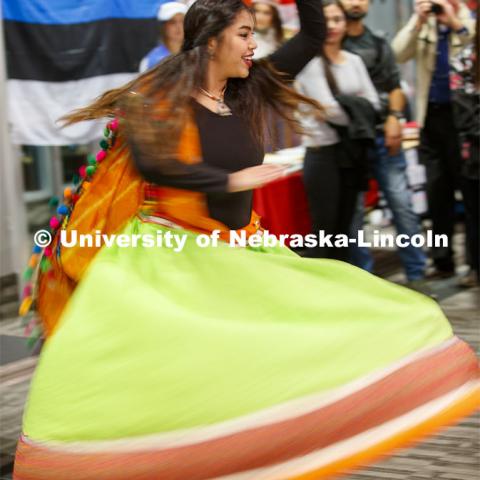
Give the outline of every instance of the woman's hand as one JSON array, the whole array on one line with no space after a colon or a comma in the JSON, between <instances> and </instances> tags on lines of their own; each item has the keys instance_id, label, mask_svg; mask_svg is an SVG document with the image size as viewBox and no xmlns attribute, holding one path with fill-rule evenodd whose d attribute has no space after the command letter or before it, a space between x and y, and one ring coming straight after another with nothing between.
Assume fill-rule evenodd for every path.
<instances>
[{"instance_id":1,"label":"woman's hand","mask_svg":"<svg viewBox=\"0 0 480 480\"><path fill-rule=\"evenodd\" d=\"M403 135L402 126L399 120L395 117L389 115L384 125L385 141L385 145L388 149L391 156L397 155L400 151L402 146L402 139Z\"/></svg>"},{"instance_id":2,"label":"woman's hand","mask_svg":"<svg viewBox=\"0 0 480 480\"><path fill-rule=\"evenodd\" d=\"M228 185L228 190L230 193L251 190L255 189L280 178L284 176L286 172L286 167L282 166L266 164L248 168L229 174Z\"/></svg>"}]
</instances>

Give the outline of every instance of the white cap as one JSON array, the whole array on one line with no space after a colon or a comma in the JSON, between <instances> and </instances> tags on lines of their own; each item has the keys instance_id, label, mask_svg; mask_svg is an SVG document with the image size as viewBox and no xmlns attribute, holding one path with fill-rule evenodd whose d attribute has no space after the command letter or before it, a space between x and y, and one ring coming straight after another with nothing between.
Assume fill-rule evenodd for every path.
<instances>
[{"instance_id":1,"label":"white cap","mask_svg":"<svg viewBox=\"0 0 480 480\"><path fill-rule=\"evenodd\" d=\"M159 10L157 16L157 20L164 22L171 20L176 14L181 14L185 15L188 9L186 5L182 3L178 2L167 2L162 5Z\"/></svg>"}]
</instances>

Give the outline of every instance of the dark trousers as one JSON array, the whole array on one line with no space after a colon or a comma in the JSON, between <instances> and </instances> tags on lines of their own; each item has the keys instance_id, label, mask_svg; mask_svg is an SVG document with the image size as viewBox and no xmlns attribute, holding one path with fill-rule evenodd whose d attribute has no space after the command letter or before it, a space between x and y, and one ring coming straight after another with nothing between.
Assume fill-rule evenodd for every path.
<instances>
[{"instance_id":1,"label":"dark trousers","mask_svg":"<svg viewBox=\"0 0 480 480\"><path fill-rule=\"evenodd\" d=\"M350 225L352 220L359 191L358 180L354 169L346 168L340 168L338 164L340 153L338 149L342 148L338 145L329 146L307 150L304 162L304 180L312 222L312 232L318 234L319 229L325 231L326 235L333 235L344 234L348 236L350 232ZM334 259L348 261L348 248L320 247L311 249L306 253L309 257Z\"/></svg>"},{"instance_id":2,"label":"dark trousers","mask_svg":"<svg viewBox=\"0 0 480 480\"><path fill-rule=\"evenodd\" d=\"M419 154L421 162L426 166L427 184L427 195L429 207L429 214L433 224L432 228L434 235L440 234L448 236L448 247L442 247L432 248L431 254L436 268L442 271L452 271L454 267L452 246L455 219L454 214L455 201L454 196L455 188L459 185L460 161L460 148L458 135L454 122L451 104L440 105L436 104L429 104L425 125L421 133Z\"/></svg>"},{"instance_id":3,"label":"dark trousers","mask_svg":"<svg viewBox=\"0 0 480 480\"><path fill-rule=\"evenodd\" d=\"M479 241L480 231L480 226L479 222L480 216L480 181L477 179L473 179L462 177L461 182L462 192L465 208L466 239L467 253L467 260L472 270L476 270L477 274L480 272L480 245Z\"/></svg>"}]
</instances>

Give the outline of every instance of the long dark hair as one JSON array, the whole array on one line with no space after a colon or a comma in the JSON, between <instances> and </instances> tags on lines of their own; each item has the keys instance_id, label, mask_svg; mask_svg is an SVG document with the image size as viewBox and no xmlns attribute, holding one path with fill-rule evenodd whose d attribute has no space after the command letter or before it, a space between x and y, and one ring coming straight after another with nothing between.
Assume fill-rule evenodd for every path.
<instances>
[{"instance_id":1,"label":"long dark hair","mask_svg":"<svg viewBox=\"0 0 480 480\"><path fill-rule=\"evenodd\" d=\"M320 55L323 61L324 69L327 82L333 95L340 94L338 84L333 74L331 66L331 62L325 53L324 49L322 48ZM329 6L334 5L338 7L343 13L346 20L347 16L347 13L345 8L340 0L322 0L322 5L324 9Z\"/></svg>"},{"instance_id":2,"label":"long dark hair","mask_svg":"<svg viewBox=\"0 0 480 480\"><path fill-rule=\"evenodd\" d=\"M474 76L475 86L477 90L480 89L480 13L477 9L476 16L476 26L474 46Z\"/></svg>"},{"instance_id":3,"label":"long dark hair","mask_svg":"<svg viewBox=\"0 0 480 480\"><path fill-rule=\"evenodd\" d=\"M253 15L252 11L240 0L198 0L189 8L184 21L184 44L180 53L167 58L157 66L122 87L106 92L90 105L73 112L62 119L66 125L81 121L122 114L129 132L135 132L138 142L150 145L156 159L171 158L175 155L182 130L191 115L190 101L193 94L204 86L209 58L207 44L212 37L222 41L222 33L235 19L240 12L247 11ZM258 142L262 145L265 126L266 111L272 109L287 121L295 131L302 132L301 127L295 115L301 103L305 103L322 110L318 103L300 94L286 84L281 74L275 71L268 61L261 60L253 64L248 79L234 78L228 81L226 96L229 105L235 113L245 119Z\"/></svg>"}]
</instances>

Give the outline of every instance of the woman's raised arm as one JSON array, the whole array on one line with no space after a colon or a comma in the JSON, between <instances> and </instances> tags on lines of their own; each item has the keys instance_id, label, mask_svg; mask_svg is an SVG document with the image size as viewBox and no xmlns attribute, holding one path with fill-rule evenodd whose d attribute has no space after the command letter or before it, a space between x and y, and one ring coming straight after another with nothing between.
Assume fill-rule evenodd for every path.
<instances>
[{"instance_id":1,"label":"woman's raised arm","mask_svg":"<svg viewBox=\"0 0 480 480\"><path fill-rule=\"evenodd\" d=\"M323 45L326 35L326 26L324 18L322 0L296 0L300 21L300 30L296 35L267 58L279 72L286 73L292 79L318 54Z\"/></svg>"}]
</instances>

